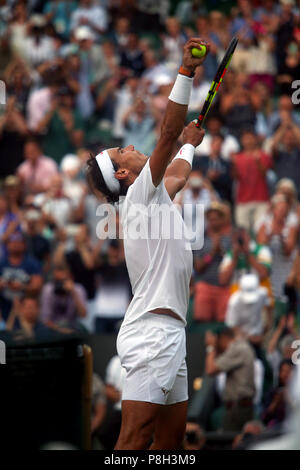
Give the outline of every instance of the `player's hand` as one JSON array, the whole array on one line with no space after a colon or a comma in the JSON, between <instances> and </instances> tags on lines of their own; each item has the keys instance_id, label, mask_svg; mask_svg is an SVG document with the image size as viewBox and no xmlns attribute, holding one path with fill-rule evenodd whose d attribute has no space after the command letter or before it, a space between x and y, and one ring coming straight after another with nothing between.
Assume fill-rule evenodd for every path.
<instances>
[{"instance_id":1,"label":"player's hand","mask_svg":"<svg viewBox=\"0 0 300 470\"><path fill-rule=\"evenodd\" d=\"M191 38L185 44L183 49L183 53L182 66L186 69L193 73L194 73L195 69L203 63L209 51L210 45L209 43L204 40L200 38ZM199 45L203 45L206 46L207 51L204 57L198 58L193 57L191 51L193 47L199 48Z\"/></svg>"},{"instance_id":2,"label":"player's hand","mask_svg":"<svg viewBox=\"0 0 300 470\"><path fill-rule=\"evenodd\" d=\"M205 134L205 133L204 129L196 127L195 123L191 122L184 128L183 133L183 142L184 144L188 143L196 147L201 144L202 141Z\"/></svg>"}]
</instances>

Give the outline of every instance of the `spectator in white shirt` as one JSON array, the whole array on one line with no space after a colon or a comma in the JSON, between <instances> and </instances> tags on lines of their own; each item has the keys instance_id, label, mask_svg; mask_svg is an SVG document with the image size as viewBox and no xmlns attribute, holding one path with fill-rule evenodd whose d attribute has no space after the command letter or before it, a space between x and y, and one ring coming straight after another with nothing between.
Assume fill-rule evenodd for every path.
<instances>
[{"instance_id":1,"label":"spectator in white shirt","mask_svg":"<svg viewBox=\"0 0 300 470\"><path fill-rule=\"evenodd\" d=\"M266 307L269 313L269 324L270 322L270 300L267 289L260 286L258 277L254 274L246 274L241 277L239 285L239 290L232 294L229 300L225 320L226 325L236 329L247 337L253 344L259 344L262 340L264 329L264 325L263 312Z\"/></svg>"},{"instance_id":2,"label":"spectator in white shirt","mask_svg":"<svg viewBox=\"0 0 300 470\"><path fill-rule=\"evenodd\" d=\"M73 30L79 26L83 26L84 25L90 27L97 35L101 34L106 31L107 27L108 20L106 10L102 7L100 5L96 5L93 0L81 0L79 3L79 7L73 13L71 17L71 30Z\"/></svg>"},{"instance_id":3,"label":"spectator in white shirt","mask_svg":"<svg viewBox=\"0 0 300 470\"><path fill-rule=\"evenodd\" d=\"M42 15L34 15L31 17L30 24L31 28L28 36L24 42L24 46L23 50L24 58L29 65L34 68L43 63L54 58L55 52L54 42L53 39L46 35L44 29L46 25L46 18Z\"/></svg>"},{"instance_id":4,"label":"spectator in white shirt","mask_svg":"<svg viewBox=\"0 0 300 470\"><path fill-rule=\"evenodd\" d=\"M108 412L108 416L105 423L102 426L98 435L101 442L106 450L114 448L119 434L121 423L121 399L124 379L126 375L126 371L121 365L118 355L114 355L110 360L107 366L105 381L105 390L107 399L114 404L112 409Z\"/></svg>"}]
</instances>

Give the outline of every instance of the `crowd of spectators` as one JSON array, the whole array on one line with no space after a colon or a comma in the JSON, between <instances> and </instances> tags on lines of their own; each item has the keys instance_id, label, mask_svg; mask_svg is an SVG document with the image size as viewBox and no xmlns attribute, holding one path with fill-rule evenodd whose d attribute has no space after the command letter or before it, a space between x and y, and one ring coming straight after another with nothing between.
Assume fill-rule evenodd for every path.
<instances>
[{"instance_id":1,"label":"crowd of spectators","mask_svg":"<svg viewBox=\"0 0 300 470\"><path fill-rule=\"evenodd\" d=\"M300 306L300 255L299 248L300 208L300 115L297 102L293 99L300 75L300 0L185 1L107 0L29 1L9 0L0 2L0 78L6 89L6 104L0 98L0 328L20 337L43 336L54 330L64 333L81 330L99 333L117 332L131 297L131 292L121 239L100 239L96 236L99 220L97 209L102 204L91 192L85 180L84 166L91 152L97 153L103 148L133 144L137 150L150 155L155 146L168 97L181 62L182 45L190 36L199 36L211 43L210 54L195 75L187 122L197 117L219 62L232 36L239 36L239 45L207 121L205 139L196 150L193 169L187 186L176 199L178 205L202 203L205 210L205 233L203 249L194 251L194 267L187 327L191 332L208 325L210 329L226 324L219 338L210 332L206 339L209 350L206 367L207 375L226 374L225 397L225 428L240 431L253 418L252 407L265 426L279 425L286 416L285 387L292 368L293 340L299 338ZM188 437L191 431L204 446L203 431L189 424ZM241 400L238 420L230 403ZM108 388L107 393L117 403L116 393ZM260 398L255 397L255 385L260 384Z\"/></svg>"}]
</instances>

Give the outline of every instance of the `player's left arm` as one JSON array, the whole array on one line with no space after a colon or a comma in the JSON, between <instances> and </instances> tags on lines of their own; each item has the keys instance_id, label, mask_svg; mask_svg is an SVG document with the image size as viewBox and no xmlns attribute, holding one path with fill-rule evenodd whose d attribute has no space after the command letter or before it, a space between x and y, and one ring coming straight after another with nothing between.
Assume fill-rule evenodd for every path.
<instances>
[{"instance_id":1,"label":"player's left arm","mask_svg":"<svg viewBox=\"0 0 300 470\"><path fill-rule=\"evenodd\" d=\"M185 148L183 146L179 151L168 167L165 173L164 183L170 197L173 200L175 196L185 185L192 169L191 164L188 160L184 158ZM186 150L189 152L194 152L194 148L198 146L202 141L205 133L203 129L196 127L195 123L191 122L188 126L185 127L183 133L183 141L184 145L188 144L192 146Z\"/></svg>"}]
</instances>

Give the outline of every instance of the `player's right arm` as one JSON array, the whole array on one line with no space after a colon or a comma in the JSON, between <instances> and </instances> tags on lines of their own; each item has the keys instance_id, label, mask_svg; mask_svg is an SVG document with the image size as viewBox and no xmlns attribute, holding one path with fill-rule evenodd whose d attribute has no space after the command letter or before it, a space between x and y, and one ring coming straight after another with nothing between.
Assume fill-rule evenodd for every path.
<instances>
[{"instance_id":1,"label":"player's right arm","mask_svg":"<svg viewBox=\"0 0 300 470\"><path fill-rule=\"evenodd\" d=\"M180 104L170 99L173 93L171 93L165 113L161 129L161 134L149 162L150 166L153 184L157 187L163 178L171 157L174 145L176 142L183 129L188 107L188 103ZM199 38L191 38L185 45L183 51L183 56L182 67L190 77L182 75L183 88L185 85L191 88L192 81L192 77L196 68L202 64L205 58L194 58L191 54L191 48L200 46L198 44L205 44L208 52L209 48L209 44Z\"/></svg>"}]
</instances>

